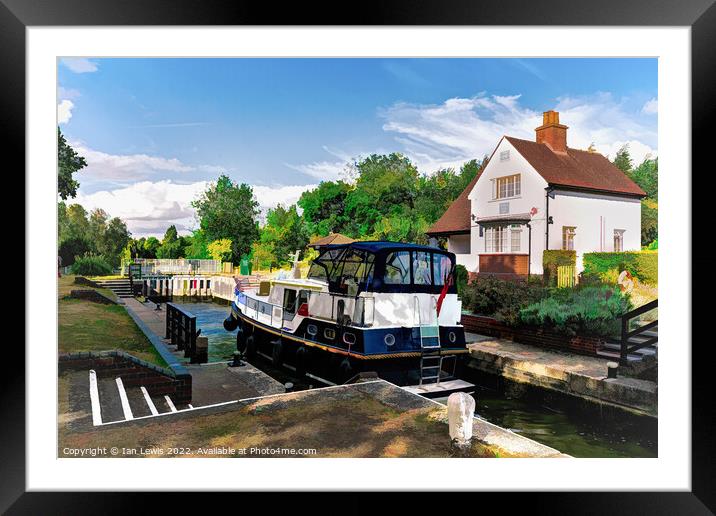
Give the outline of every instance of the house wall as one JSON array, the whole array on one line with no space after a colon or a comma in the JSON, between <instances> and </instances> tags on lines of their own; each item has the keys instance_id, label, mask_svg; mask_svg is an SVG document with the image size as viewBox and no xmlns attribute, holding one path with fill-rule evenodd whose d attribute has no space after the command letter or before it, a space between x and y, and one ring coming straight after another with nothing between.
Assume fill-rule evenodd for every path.
<instances>
[{"instance_id":1,"label":"house wall","mask_svg":"<svg viewBox=\"0 0 716 516\"><path fill-rule=\"evenodd\" d=\"M576 226L574 247L577 252L577 269L579 273L583 268L583 254L587 252L614 252L614 229L624 230L623 247L624 251L641 249L641 207L640 200L613 196L556 190L554 199L550 199L550 214L555 222L550 226L549 249L562 249L562 226Z\"/></svg>"},{"instance_id":2,"label":"house wall","mask_svg":"<svg viewBox=\"0 0 716 516\"><path fill-rule=\"evenodd\" d=\"M530 270L532 274L542 274L541 260L545 239L545 190L547 183L507 140L503 139L498 146L491 159L469 196L472 207L472 213L478 217L500 216L500 203L509 203L509 214L529 213L535 207L537 211L532 218L532 252ZM521 195L508 199L493 200L493 180L508 175L521 174ZM485 254L485 234L479 236L479 227L474 225L471 232L471 255ZM528 254L528 228L522 225L521 238L521 254ZM500 161L500 153L506 150L510 151L509 160ZM467 270L479 272L479 267Z\"/></svg>"}]
</instances>

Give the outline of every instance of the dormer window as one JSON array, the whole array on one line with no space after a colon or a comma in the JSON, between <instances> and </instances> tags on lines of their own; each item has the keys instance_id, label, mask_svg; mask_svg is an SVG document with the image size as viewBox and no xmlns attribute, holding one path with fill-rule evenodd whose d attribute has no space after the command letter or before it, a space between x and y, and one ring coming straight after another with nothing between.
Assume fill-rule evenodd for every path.
<instances>
[{"instance_id":1,"label":"dormer window","mask_svg":"<svg viewBox=\"0 0 716 516\"><path fill-rule=\"evenodd\" d=\"M516 174L514 175L501 177L494 179L494 186L493 199L501 199L519 196L521 193L521 174Z\"/></svg>"}]
</instances>

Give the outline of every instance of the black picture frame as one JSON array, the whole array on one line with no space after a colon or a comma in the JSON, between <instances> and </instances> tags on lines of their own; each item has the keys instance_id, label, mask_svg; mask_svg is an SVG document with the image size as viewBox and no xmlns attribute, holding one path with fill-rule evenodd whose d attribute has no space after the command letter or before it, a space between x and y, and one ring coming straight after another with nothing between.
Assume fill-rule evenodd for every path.
<instances>
[{"instance_id":1,"label":"black picture frame","mask_svg":"<svg viewBox=\"0 0 716 516\"><path fill-rule=\"evenodd\" d=\"M702 175L713 173L711 134L716 123L716 0L598 0L507 0L489 2L472 0L434 0L347 4L317 2L271 3L219 0L123 0L0 0L0 60L2 73L0 102L5 146L10 149L25 149L25 29L30 26L97 25L356 25L548 25L691 26L692 116L692 170ZM692 303L692 341L700 345L692 346L692 492L608 493L583 493L479 494L479 506L486 507L509 498L510 510L525 502L530 513L571 514L711 514L716 508L715 440L712 436L714 405L709 379L711 338L697 339L697 327L709 318L709 303L694 296ZM123 493L25 493L25 396L24 357L17 355L12 368L3 368L1 380L2 446L0 453L0 510L13 514L114 514L149 508L158 501L166 508L167 498L148 495L140 497ZM697 225L706 223L710 217L706 211L713 203L702 197L708 194L708 188L692 189L692 236ZM371 502L356 494L342 495L340 504L351 513L371 510ZM302 494L271 496L273 508L301 506ZM692 253L693 270L710 271L711 252ZM250 510L243 493L224 497L230 506ZM430 498L413 497L423 512L431 506ZM192 494L171 494L170 503L177 504ZM673 345L689 346L688 324L685 324L685 341ZM24 153L19 153L18 167L24 168ZM212 506L219 508L216 496L212 495Z\"/></svg>"}]
</instances>

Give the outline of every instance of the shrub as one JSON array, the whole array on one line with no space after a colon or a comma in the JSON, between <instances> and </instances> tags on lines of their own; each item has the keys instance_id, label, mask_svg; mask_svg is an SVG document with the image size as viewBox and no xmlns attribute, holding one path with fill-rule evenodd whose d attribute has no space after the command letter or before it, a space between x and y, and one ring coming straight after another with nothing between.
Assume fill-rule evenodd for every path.
<instances>
[{"instance_id":1,"label":"shrub","mask_svg":"<svg viewBox=\"0 0 716 516\"><path fill-rule=\"evenodd\" d=\"M619 272L627 270L635 277L647 284L658 284L658 251L634 251L630 252L606 252L584 253L584 273L602 275L608 274L611 269L615 269Z\"/></svg>"},{"instance_id":2,"label":"shrub","mask_svg":"<svg viewBox=\"0 0 716 516\"><path fill-rule=\"evenodd\" d=\"M58 253L62 260L62 266L71 266L75 260L75 257L82 256L91 250L91 246L90 242L83 238L79 237L74 237L62 241L59 245L58 249Z\"/></svg>"},{"instance_id":3,"label":"shrub","mask_svg":"<svg viewBox=\"0 0 716 516\"><path fill-rule=\"evenodd\" d=\"M595 335L605 337L615 337L619 335L621 329L620 316L631 309L631 303L628 295L622 294L618 287L602 286L590 286L573 289L562 289L552 291L551 295L520 310L518 319L521 323L532 326L539 326L572 336L578 334Z\"/></svg>"},{"instance_id":4,"label":"shrub","mask_svg":"<svg viewBox=\"0 0 716 516\"><path fill-rule=\"evenodd\" d=\"M556 283L557 279L557 267L567 265L575 266L576 262L576 251L570 250L545 250L543 253L543 275L545 284L552 285Z\"/></svg>"},{"instance_id":5,"label":"shrub","mask_svg":"<svg viewBox=\"0 0 716 516\"><path fill-rule=\"evenodd\" d=\"M462 299L464 307L475 313L493 317L509 325L516 325L519 321L519 313L520 309L542 299L548 291L540 283L505 280L480 275L465 287Z\"/></svg>"},{"instance_id":6,"label":"shrub","mask_svg":"<svg viewBox=\"0 0 716 516\"><path fill-rule=\"evenodd\" d=\"M110 275L112 272L112 268L103 257L89 255L82 257L77 257L71 268L71 273L78 275L95 276Z\"/></svg>"},{"instance_id":7,"label":"shrub","mask_svg":"<svg viewBox=\"0 0 716 516\"><path fill-rule=\"evenodd\" d=\"M455 281L458 293L461 298L467 286L469 277L467 269L462 265L456 265L455 270Z\"/></svg>"}]
</instances>

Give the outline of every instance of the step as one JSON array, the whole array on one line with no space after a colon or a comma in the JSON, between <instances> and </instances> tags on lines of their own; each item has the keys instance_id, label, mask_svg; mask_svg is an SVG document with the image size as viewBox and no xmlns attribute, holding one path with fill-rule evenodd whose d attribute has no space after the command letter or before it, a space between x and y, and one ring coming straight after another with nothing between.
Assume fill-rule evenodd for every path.
<instances>
[{"instance_id":1,"label":"step","mask_svg":"<svg viewBox=\"0 0 716 516\"><path fill-rule=\"evenodd\" d=\"M99 403L102 422L105 423L116 421L124 421L125 419L122 403L115 377L98 378Z\"/></svg>"},{"instance_id":2,"label":"step","mask_svg":"<svg viewBox=\"0 0 716 516\"><path fill-rule=\"evenodd\" d=\"M600 356L618 361L620 360L620 353L615 351L603 350L599 350L601 351L597 351L597 355ZM643 355L627 354L627 362L638 362L643 359Z\"/></svg>"}]
</instances>

